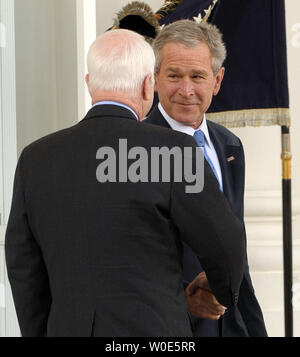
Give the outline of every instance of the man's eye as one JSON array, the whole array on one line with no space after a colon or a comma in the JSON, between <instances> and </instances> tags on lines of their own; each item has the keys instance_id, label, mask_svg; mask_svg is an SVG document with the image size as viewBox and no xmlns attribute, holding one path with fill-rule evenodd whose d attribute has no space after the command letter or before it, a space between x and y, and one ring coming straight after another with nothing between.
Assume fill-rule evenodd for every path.
<instances>
[{"instance_id":1,"label":"man's eye","mask_svg":"<svg viewBox=\"0 0 300 357\"><path fill-rule=\"evenodd\" d=\"M177 75L175 74L169 74L169 78L177 78Z\"/></svg>"}]
</instances>

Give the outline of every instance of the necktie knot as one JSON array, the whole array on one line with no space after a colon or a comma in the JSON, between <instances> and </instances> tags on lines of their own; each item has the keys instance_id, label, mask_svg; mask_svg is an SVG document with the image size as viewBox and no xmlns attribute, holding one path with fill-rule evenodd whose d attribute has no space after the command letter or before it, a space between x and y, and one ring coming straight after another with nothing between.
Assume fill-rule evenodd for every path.
<instances>
[{"instance_id":1,"label":"necktie knot","mask_svg":"<svg viewBox=\"0 0 300 357\"><path fill-rule=\"evenodd\" d=\"M204 134L202 130L199 130L195 131L194 135L194 139L195 139L199 147L200 147L204 148L205 146L205 138Z\"/></svg>"}]
</instances>

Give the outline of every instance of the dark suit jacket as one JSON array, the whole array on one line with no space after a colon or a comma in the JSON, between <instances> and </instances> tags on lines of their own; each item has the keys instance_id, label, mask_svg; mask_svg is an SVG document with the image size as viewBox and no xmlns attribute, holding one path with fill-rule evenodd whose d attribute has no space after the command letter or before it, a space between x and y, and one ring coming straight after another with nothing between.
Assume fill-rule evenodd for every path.
<instances>
[{"instance_id":1,"label":"dark suit jacket","mask_svg":"<svg viewBox=\"0 0 300 357\"><path fill-rule=\"evenodd\" d=\"M150 125L139 123L130 111L117 106L105 105L92 108L84 120L74 126L43 138L25 148L19 160L16 172L12 207L6 234L5 250L8 271L22 336L188 336L192 334L182 285L181 240L188 242L200 256L216 295L222 304L230 306L237 302L244 257L243 230L241 224L232 213L225 199L217 188L218 184L206 164L205 169L205 188L200 194L184 194L185 183L99 183L96 179L96 170L101 161L96 159L96 152L101 147L112 147L118 155L119 139L128 138L128 148L139 146L149 151L151 147L196 146L192 138L186 135Z\"/></svg>"},{"instance_id":2,"label":"dark suit jacket","mask_svg":"<svg viewBox=\"0 0 300 357\"><path fill-rule=\"evenodd\" d=\"M238 305L227 310L227 311L218 324L214 321L199 319L192 317L195 336L214 336L218 333L225 337L235 337L242 336L263 337L267 336L265 326L261 309L255 295L250 276L249 269L246 257L243 279L242 281ZM241 141L236 136L223 126L207 120L208 130L218 156L221 168L223 181L223 191L232 209L235 214L243 224L244 211L244 192L245 172L244 153ZM183 264L185 285L192 281L202 269L198 259L193 251L185 244ZM156 106L148 117L144 122L153 124L168 128L171 128ZM235 159L228 162L227 159L232 157Z\"/></svg>"}]
</instances>

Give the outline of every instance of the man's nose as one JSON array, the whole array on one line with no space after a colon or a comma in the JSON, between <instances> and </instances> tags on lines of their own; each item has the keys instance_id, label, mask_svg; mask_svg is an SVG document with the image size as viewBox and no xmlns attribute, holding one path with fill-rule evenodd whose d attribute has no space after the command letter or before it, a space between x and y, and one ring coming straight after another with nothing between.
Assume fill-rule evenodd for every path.
<instances>
[{"instance_id":1,"label":"man's nose","mask_svg":"<svg viewBox=\"0 0 300 357\"><path fill-rule=\"evenodd\" d=\"M194 93L194 89L192 83L187 79L183 79L180 86L179 90L179 94L186 97L187 96L192 96Z\"/></svg>"}]
</instances>

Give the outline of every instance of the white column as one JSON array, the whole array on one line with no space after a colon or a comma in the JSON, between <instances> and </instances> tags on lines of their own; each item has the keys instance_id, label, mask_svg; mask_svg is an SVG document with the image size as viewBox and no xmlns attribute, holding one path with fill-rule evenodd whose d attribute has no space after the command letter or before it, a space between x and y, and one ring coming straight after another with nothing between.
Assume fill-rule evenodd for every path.
<instances>
[{"instance_id":1,"label":"white column","mask_svg":"<svg viewBox=\"0 0 300 357\"><path fill-rule=\"evenodd\" d=\"M14 2L9 0L1 0L0 5L1 6L0 17L1 26L4 33L2 40L1 54L1 58L0 62L1 66L0 70L1 74L0 76L1 84L0 93L1 122L2 135L1 140L2 164L1 168L5 168L2 174L2 191L3 196L2 217L1 223L6 223L8 218L10 208L12 193L12 185L17 158L16 113L16 101L15 70L15 48L14 25Z\"/></svg>"},{"instance_id":2,"label":"white column","mask_svg":"<svg viewBox=\"0 0 300 357\"><path fill-rule=\"evenodd\" d=\"M1 154L1 171L0 176L2 177L1 186L1 192L2 196L1 203L2 216L0 225L7 223L11 203L13 184L13 180L17 159L17 141L16 118L16 96L15 73L15 47L14 16L14 1L8 0L0 0L0 10L1 36L0 85L1 107L0 117L1 127L1 142L0 146ZM11 296L10 288L6 276L3 257L4 235L5 227L1 225L0 230L1 267L0 268L1 274L4 278L0 283L5 290L5 323L1 322L1 326L6 330L2 333L6 336L19 336L20 334L14 306Z\"/></svg>"},{"instance_id":3,"label":"white column","mask_svg":"<svg viewBox=\"0 0 300 357\"><path fill-rule=\"evenodd\" d=\"M271 191L266 188L264 191L247 191L246 196L245 214L246 218L246 225L248 240L248 251L249 261L254 287L264 313L265 320L269 334L273 337L279 336L284 336L284 296L283 273L283 247L282 224L282 198L281 191ZM300 240L295 227L299 218L300 210L300 198L293 196L293 205L293 270L294 296L294 336L299 336L300 332L299 326L300 314L299 304L296 301L299 288L297 284L300 280Z\"/></svg>"},{"instance_id":4,"label":"white column","mask_svg":"<svg viewBox=\"0 0 300 357\"><path fill-rule=\"evenodd\" d=\"M4 226L0 226L0 337L6 336L5 335L5 272L4 265L5 267L4 256L4 234L5 230Z\"/></svg>"},{"instance_id":5,"label":"white column","mask_svg":"<svg viewBox=\"0 0 300 357\"><path fill-rule=\"evenodd\" d=\"M82 119L90 108L91 106L91 99L86 86L85 81L85 76L87 73L86 59L89 47L96 38L96 0L76 0L77 12L77 54L78 64L77 62L78 70L78 120Z\"/></svg>"},{"instance_id":6,"label":"white column","mask_svg":"<svg viewBox=\"0 0 300 357\"><path fill-rule=\"evenodd\" d=\"M266 324L269 335L273 337L284 337L284 300L283 277L283 251L282 218L281 165L280 155L281 151L281 136L279 127L273 126L271 127L247 128L231 129L234 133L240 137L244 145L246 162L245 222L246 226L249 266L254 288L264 314ZM300 271L300 238L299 234L300 198L297 194L293 194L293 264L294 274L295 302L299 293ZM300 305L294 303L294 336L300 336ZM293 141L293 153L300 152L300 143ZM293 193L298 186L298 180L293 175Z\"/></svg>"}]
</instances>

